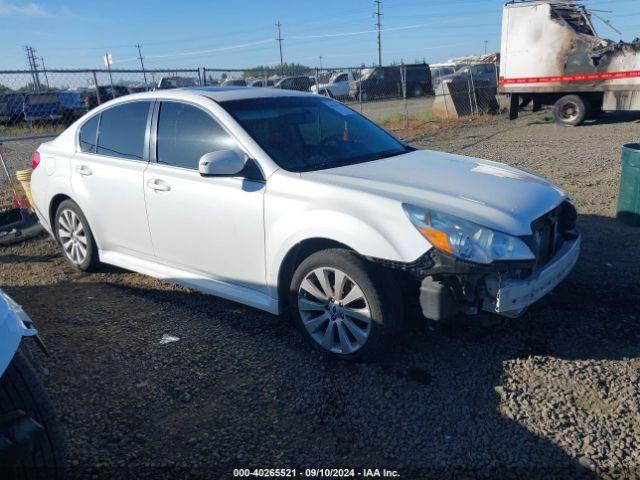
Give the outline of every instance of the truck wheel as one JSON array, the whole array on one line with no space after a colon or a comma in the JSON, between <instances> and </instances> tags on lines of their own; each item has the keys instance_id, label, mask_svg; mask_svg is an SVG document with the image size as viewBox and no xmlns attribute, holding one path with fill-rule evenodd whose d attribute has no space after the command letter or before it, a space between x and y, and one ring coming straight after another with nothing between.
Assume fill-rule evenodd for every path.
<instances>
[{"instance_id":1,"label":"truck wheel","mask_svg":"<svg viewBox=\"0 0 640 480\"><path fill-rule=\"evenodd\" d=\"M4 472L1 478L41 479L59 480L65 477L67 466L67 453L65 440L52 405L42 384L30 360L30 352L22 345L0 380L0 416L17 412L35 421L38 428L42 427L41 432L35 434L31 444L31 451L17 452L23 454L17 462L0 465L0 471ZM4 440L17 444L22 439L13 437L11 432ZM8 477L4 477L4 473L8 473Z\"/></svg>"},{"instance_id":2,"label":"truck wheel","mask_svg":"<svg viewBox=\"0 0 640 480\"><path fill-rule=\"evenodd\" d=\"M71 200L65 200L58 207L55 216L55 234L61 246L65 257L70 264L77 269L83 271L93 271L99 266L98 251L97 246L87 220L80 208L76 203Z\"/></svg>"},{"instance_id":3,"label":"truck wheel","mask_svg":"<svg viewBox=\"0 0 640 480\"><path fill-rule=\"evenodd\" d=\"M412 93L413 97L419 97L423 95L423 90L421 86L415 86Z\"/></svg>"},{"instance_id":4,"label":"truck wheel","mask_svg":"<svg viewBox=\"0 0 640 480\"><path fill-rule=\"evenodd\" d=\"M303 335L312 346L335 358L354 361L376 360L391 350L390 338L397 329L402 317L402 304L397 284L383 271L377 271L352 252L341 249L329 249L312 254L299 265L293 276L290 289L291 312Z\"/></svg>"},{"instance_id":5,"label":"truck wheel","mask_svg":"<svg viewBox=\"0 0 640 480\"><path fill-rule=\"evenodd\" d=\"M557 101L554 106L554 117L557 124L565 126L577 126L583 123L583 121L589 116L589 104L583 97L576 95L566 95Z\"/></svg>"}]
</instances>

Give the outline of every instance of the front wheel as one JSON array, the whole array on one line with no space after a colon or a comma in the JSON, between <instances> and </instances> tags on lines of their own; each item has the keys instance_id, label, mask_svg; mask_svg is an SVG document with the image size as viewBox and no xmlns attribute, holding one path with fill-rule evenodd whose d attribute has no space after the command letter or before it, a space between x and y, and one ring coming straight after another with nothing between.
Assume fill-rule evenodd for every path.
<instances>
[{"instance_id":1,"label":"front wheel","mask_svg":"<svg viewBox=\"0 0 640 480\"><path fill-rule=\"evenodd\" d=\"M554 104L554 117L557 124L564 126L577 126L583 123L584 121L589 115L590 106L587 100L578 95L567 95L561 98Z\"/></svg>"},{"instance_id":2,"label":"front wheel","mask_svg":"<svg viewBox=\"0 0 640 480\"><path fill-rule=\"evenodd\" d=\"M290 301L292 312L302 333L312 346L333 357L346 360L376 360L391 350L390 338L396 331L401 315L402 304L396 284L392 281L384 281L387 274L382 271L376 271L355 254L349 251L340 249L331 249L314 253L300 264L293 275Z\"/></svg>"}]
</instances>

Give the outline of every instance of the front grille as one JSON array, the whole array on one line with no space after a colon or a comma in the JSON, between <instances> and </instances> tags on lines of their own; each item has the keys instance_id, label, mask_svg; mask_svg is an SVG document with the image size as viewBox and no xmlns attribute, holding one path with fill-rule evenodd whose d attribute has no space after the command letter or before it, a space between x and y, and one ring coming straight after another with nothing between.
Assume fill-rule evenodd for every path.
<instances>
[{"instance_id":1,"label":"front grille","mask_svg":"<svg viewBox=\"0 0 640 480\"><path fill-rule=\"evenodd\" d=\"M531 246L536 256L538 268L542 267L548 263L555 255L562 245L565 239L570 237L575 230L577 214L575 208L570 202L566 201L557 207L536 220L532 224L532 233Z\"/></svg>"}]
</instances>

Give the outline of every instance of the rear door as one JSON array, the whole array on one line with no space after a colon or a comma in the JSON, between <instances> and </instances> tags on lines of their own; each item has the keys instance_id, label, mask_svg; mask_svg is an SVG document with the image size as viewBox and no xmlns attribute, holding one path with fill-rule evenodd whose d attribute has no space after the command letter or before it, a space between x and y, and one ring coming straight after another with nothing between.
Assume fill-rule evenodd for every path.
<instances>
[{"instance_id":1,"label":"rear door","mask_svg":"<svg viewBox=\"0 0 640 480\"><path fill-rule=\"evenodd\" d=\"M146 214L143 190L143 173L148 163L148 132L153 101L134 101L116 105L89 118L80 129L77 152L72 159L71 181L75 199L87 217L100 249L141 257L154 257Z\"/></svg>"}]
</instances>

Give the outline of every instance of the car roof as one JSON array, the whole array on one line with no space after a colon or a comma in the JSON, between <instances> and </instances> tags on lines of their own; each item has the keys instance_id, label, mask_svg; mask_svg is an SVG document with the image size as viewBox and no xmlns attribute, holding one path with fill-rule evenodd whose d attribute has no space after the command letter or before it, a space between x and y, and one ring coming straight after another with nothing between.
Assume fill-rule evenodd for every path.
<instances>
[{"instance_id":1,"label":"car roof","mask_svg":"<svg viewBox=\"0 0 640 480\"><path fill-rule=\"evenodd\" d=\"M238 100L264 98L286 97L297 96L307 96L312 94L296 91L265 88L259 88L238 86L220 87L210 86L212 87L190 87L179 89L197 94L210 98L217 102L221 102L233 100Z\"/></svg>"},{"instance_id":2,"label":"car roof","mask_svg":"<svg viewBox=\"0 0 640 480\"><path fill-rule=\"evenodd\" d=\"M310 93L297 91L266 88L238 86L220 87L208 86L210 87L185 87L173 89L166 89L147 92L133 93L110 100L102 104L98 109L108 108L117 104L137 100L152 100L161 98L179 100L186 100L200 98L204 97L209 98L218 103L227 101L266 98L316 96Z\"/></svg>"}]
</instances>

